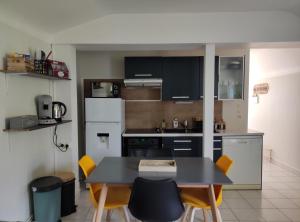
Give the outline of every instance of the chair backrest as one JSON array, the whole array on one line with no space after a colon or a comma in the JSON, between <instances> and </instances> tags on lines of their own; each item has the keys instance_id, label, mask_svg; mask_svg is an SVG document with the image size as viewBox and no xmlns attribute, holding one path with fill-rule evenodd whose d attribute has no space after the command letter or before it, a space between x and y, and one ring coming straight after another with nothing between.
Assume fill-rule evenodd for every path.
<instances>
[{"instance_id":1,"label":"chair backrest","mask_svg":"<svg viewBox=\"0 0 300 222\"><path fill-rule=\"evenodd\" d=\"M84 156L79 160L79 164L86 178L87 177L88 177L93 170L95 169L96 165L92 158L90 156L86 155Z\"/></svg>"},{"instance_id":2,"label":"chair backrest","mask_svg":"<svg viewBox=\"0 0 300 222\"><path fill-rule=\"evenodd\" d=\"M221 171L225 174L227 175L227 174L233 163L233 160L226 155L221 156L217 161L216 164Z\"/></svg>"},{"instance_id":3,"label":"chair backrest","mask_svg":"<svg viewBox=\"0 0 300 222\"><path fill-rule=\"evenodd\" d=\"M226 155L222 155L217 161L216 164L219 169L220 169L226 176L233 163L233 160ZM220 185L215 185L214 188L216 199L222 198L222 186Z\"/></svg>"},{"instance_id":4,"label":"chair backrest","mask_svg":"<svg viewBox=\"0 0 300 222\"><path fill-rule=\"evenodd\" d=\"M135 179L132 190L128 207L133 216L140 220L145 221L174 221L180 218L180 217L184 211L184 209L176 183L172 179L156 180L150 180L139 177Z\"/></svg>"},{"instance_id":5,"label":"chair backrest","mask_svg":"<svg viewBox=\"0 0 300 222\"><path fill-rule=\"evenodd\" d=\"M87 155L85 155L80 159L78 163L82 170L86 178L89 176L92 171L96 168L96 164L95 163L91 157ZM95 194L95 193L101 189L101 185L97 184L90 184L89 186L90 196L93 204L96 209L98 204Z\"/></svg>"}]
</instances>

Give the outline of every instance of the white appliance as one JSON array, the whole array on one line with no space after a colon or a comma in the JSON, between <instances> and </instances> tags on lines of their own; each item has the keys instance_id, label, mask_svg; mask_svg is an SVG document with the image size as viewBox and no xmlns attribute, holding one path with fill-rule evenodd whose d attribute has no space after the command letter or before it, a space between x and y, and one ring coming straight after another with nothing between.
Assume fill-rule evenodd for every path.
<instances>
[{"instance_id":1,"label":"white appliance","mask_svg":"<svg viewBox=\"0 0 300 222\"><path fill-rule=\"evenodd\" d=\"M230 137L223 137L223 154L227 155L234 160L232 167L228 173L228 177L233 181L234 185L239 185L241 189L244 187L249 188L253 188L257 187L258 189L261 187L262 179L262 152L263 140L262 136L234 136Z\"/></svg>"},{"instance_id":2,"label":"white appliance","mask_svg":"<svg viewBox=\"0 0 300 222\"><path fill-rule=\"evenodd\" d=\"M85 98L85 105L86 147L86 154L92 157L97 164L101 161L103 157L108 156L121 156L122 138L122 134L124 130L125 126L125 102L120 98Z\"/></svg>"}]
</instances>

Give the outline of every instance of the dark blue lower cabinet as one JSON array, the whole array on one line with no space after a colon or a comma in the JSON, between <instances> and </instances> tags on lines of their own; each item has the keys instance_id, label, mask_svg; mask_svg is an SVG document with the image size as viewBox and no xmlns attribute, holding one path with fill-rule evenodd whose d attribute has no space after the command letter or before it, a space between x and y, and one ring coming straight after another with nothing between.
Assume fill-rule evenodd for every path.
<instances>
[{"instance_id":1,"label":"dark blue lower cabinet","mask_svg":"<svg viewBox=\"0 0 300 222\"><path fill-rule=\"evenodd\" d=\"M162 141L162 149L165 150L169 150L172 154L173 157L202 157L202 138L200 137L164 137Z\"/></svg>"},{"instance_id":2,"label":"dark blue lower cabinet","mask_svg":"<svg viewBox=\"0 0 300 222\"><path fill-rule=\"evenodd\" d=\"M213 152L213 161L215 162L223 155L222 146L222 137L220 136L214 136L214 140L213 145L214 143Z\"/></svg>"},{"instance_id":3,"label":"dark blue lower cabinet","mask_svg":"<svg viewBox=\"0 0 300 222\"><path fill-rule=\"evenodd\" d=\"M202 157L202 137L144 137L146 138L140 137L123 137L122 152L122 156L143 157L147 158L160 157Z\"/></svg>"},{"instance_id":4,"label":"dark blue lower cabinet","mask_svg":"<svg viewBox=\"0 0 300 222\"><path fill-rule=\"evenodd\" d=\"M213 161L216 162L217 162L217 161L222 155L222 149L221 148L215 149L214 147L213 154Z\"/></svg>"}]
</instances>

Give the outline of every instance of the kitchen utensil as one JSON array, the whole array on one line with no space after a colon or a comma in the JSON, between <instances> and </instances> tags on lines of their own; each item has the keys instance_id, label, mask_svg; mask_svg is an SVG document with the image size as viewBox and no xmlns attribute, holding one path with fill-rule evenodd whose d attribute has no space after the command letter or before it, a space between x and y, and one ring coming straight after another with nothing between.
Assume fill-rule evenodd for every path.
<instances>
[{"instance_id":1,"label":"kitchen utensil","mask_svg":"<svg viewBox=\"0 0 300 222\"><path fill-rule=\"evenodd\" d=\"M188 127L188 120L184 120L183 123L184 128L187 129Z\"/></svg>"},{"instance_id":2,"label":"kitchen utensil","mask_svg":"<svg viewBox=\"0 0 300 222\"><path fill-rule=\"evenodd\" d=\"M39 119L52 119L52 97L49 95L40 95L36 97L36 101L38 116Z\"/></svg>"},{"instance_id":3,"label":"kitchen utensil","mask_svg":"<svg viewBox=\"0 0 300 222\"><path fill-rule=\"evenodd\" d=\"M177 118L174 118L173 121L173 128L178 128L179 124L179 122Z\"/></svg>"},{"instance_id":4,"label":"kitchen utensil","mask_svg":"<svg viewBox=\"0 0 300 222\"><path fill-rule=\"evenodd\" d=\"M52 110L52 116L54 120L55 118L55 120L60 122L62 121L62 117L65 116L65 115L67 111L66 105L65 104L61 102L56 101L52 103L53 109L52 107L53 112Z\"/></svg>"}]
</instances>

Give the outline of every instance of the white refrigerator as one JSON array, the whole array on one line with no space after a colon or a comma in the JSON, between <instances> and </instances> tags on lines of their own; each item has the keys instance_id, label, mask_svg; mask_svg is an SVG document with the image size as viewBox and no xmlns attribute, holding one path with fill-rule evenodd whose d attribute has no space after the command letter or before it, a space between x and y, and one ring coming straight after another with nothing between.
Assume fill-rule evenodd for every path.
<instances>
[{"instance_id":1,"label":"white refrigerator","mask_svg":"<svg viewBox=\"0 0 300 222\"><path fill-rule=\"evenodd\" d=\"M110 156L121 156L122 140L122 134L124 130L125 124L125 103L123 99L117 98L85 98L85 114L86 146L86 154L92 157L97 164L101 161L103 157Z\"/></svg>"}]
</instances>

